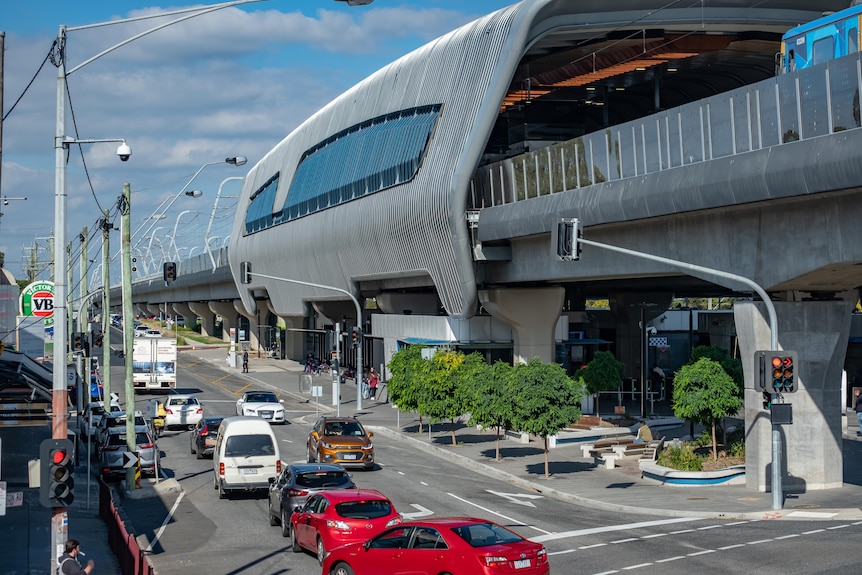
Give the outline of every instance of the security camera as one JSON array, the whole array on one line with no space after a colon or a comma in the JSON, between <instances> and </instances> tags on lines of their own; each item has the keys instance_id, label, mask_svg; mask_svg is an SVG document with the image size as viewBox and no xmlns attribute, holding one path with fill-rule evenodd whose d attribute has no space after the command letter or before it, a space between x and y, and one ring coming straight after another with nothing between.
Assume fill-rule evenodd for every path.
<instances>
[{"instance_id":1,"label":"security camera","mask_svg":"<svg viewBox=\"0 0 862 575\"><path fill-rule=\"evenodd\" d=\"M648 334L651 335L656 335L657 333L657 329L654 327L650 326L647 330Z\"/></svg>"},{"instance_id":2,"label":"security camera","mask_svg":"<svg viewBox=\"0 0 862 575\"><path fill-rule=\"evenodd\" d=\"M130 147L124 142L118 147L116 154L117 153L121 161L125 162L129 160L130 156L132 155L132 151Z\"/></svg>"},{"instance_id":3,"label":"security camera","mask_svg":"<svg viewBox=\"0 0 862 575\"><path fill-rule=\"evenodd\" d=\"M4 199L3 204L4 206L8 206L9 205L9 201L8 199Z\"/></svg>"}]
</instances>

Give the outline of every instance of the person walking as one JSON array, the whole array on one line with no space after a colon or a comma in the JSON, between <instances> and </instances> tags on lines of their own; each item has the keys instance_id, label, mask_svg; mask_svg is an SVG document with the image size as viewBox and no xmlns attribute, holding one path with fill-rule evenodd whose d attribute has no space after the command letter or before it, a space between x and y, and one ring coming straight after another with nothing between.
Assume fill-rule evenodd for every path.
<instances>
[{"instance_id":1,"label":"person walking","mask_svg":"<svg viewBox=\"0 0 862 575\"><path fill-rule=\"evenodd\" d=\"M80 549L80 543L74 539L70 539L65 542L64 549L64 553L57 559L58 567L57 572L62 575L88 575L93 572L95 563L92 559L88 560L85 567L81 567L78 561L78 557L84 557L84 553Z\"/></svg>"},{"instance_id":2,"label":"person walking","mask_svg":"<svg viewBox=\"0 0 862 575\"><path fill-rule=\"evenodd\" d=\"M369 385L369 399L376 399L376 394L380 376L373 367L370 370L368 379Z\"/></svg>"},{"instance_id":3,"label":"person walking","mask_svg":"<svg viewBox=\"0 0 862 575\"><path fill-rule=\"evenodd\" d=\"M248 367L249 357L248 351L246 350L243 354L243 358L242 371L244 373L248 373L249 371Z\"/></svg>"},{"instance_id":4,"label":"person walking","mask_svg":"<svg viewBox=\"0 0 862 575\"><path fill-rule=\"evenodd\" d=\"M854 407L859 425L859 431L857 431L857 436L862 436L862 393L860 392L860 388L856 388L854 391L855 400Z\"/></svg>"}]
</instances>

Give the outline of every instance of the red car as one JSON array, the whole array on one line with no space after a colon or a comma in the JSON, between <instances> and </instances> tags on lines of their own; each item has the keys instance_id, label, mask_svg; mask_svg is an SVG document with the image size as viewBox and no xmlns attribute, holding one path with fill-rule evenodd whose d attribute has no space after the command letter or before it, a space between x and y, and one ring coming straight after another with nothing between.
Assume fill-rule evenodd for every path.
<instances>
[{"instance_id":1,"label":"red car","mask_svg":"<svg viewBox=\"0 0 862 575\"><path fill-rule=\"evenodd\" d=\"M516 573L520 575L546 575L550 573L546 550L542 544L532 542L493 522L484 519L464 517L453 517L411 521L391 528L364 542L345 545L328 552L323 563L322 575L386 575L406 573L413 575L436 575L440 573L469 573L473 575L499 575Z\"/></svg>"},{"instance_id":2,"label":"red car","mask_svg":"<svg viewBox=\"0 0 862 575\"><path fill-rule=\"evenodd\" d=\"M293 552L300 552L305 548L317 553L318 561L322 564L327 550L350 543L365 541L386 528L400 524L403 520L391 501L378 491L369 489L345 489L319 492L310 497L300 511L293 512L290 519L290 534Z\"/></svg>"}]
</instances>

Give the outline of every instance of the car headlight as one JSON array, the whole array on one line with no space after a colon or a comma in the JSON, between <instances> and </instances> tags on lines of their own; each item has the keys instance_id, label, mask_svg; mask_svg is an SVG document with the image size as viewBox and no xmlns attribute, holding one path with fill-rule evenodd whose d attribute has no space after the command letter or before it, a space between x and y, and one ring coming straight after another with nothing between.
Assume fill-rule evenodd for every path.
<instances>
[{"instance_id":1,"label":"car headlight","mask_svg":"<svg viewBox=\"0 0 862 575\"><path fill-rule=\"evenodd\" d=\"M369 443L369 444L365 446L361 446L361 449L364 450L373 450L373 444Z\"/></svg>"},{"instance_id":2,"label":"car headlight","mask_svg":"<svg viewBox=\"0 0 862 575\"><path fill-rule=\"evenodd\" d=\"M321 441L320 444L320 446L326 449L332 449L334 448L333 445L327 442L323 441Z\"/></svg>"}]
</instances>

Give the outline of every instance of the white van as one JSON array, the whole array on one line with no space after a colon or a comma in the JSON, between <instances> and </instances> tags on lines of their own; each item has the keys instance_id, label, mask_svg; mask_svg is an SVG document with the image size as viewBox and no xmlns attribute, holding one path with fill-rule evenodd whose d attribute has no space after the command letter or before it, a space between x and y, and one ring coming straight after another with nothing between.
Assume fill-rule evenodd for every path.
<instances>
[{"instance_id":1,"label":"white van","mask_svg":"<svg viewBox=\"0 0 862 575\"><path fill-rule=\"evenodd\" d=\"M281 461L278 443L269 423L257 417L236 416L224 419L220 425L213 454L214 478L214 489L218 490L220 499L225 499L230 491L267 490L270 483L281 471Z\"/></svg>"}]
</instances>

